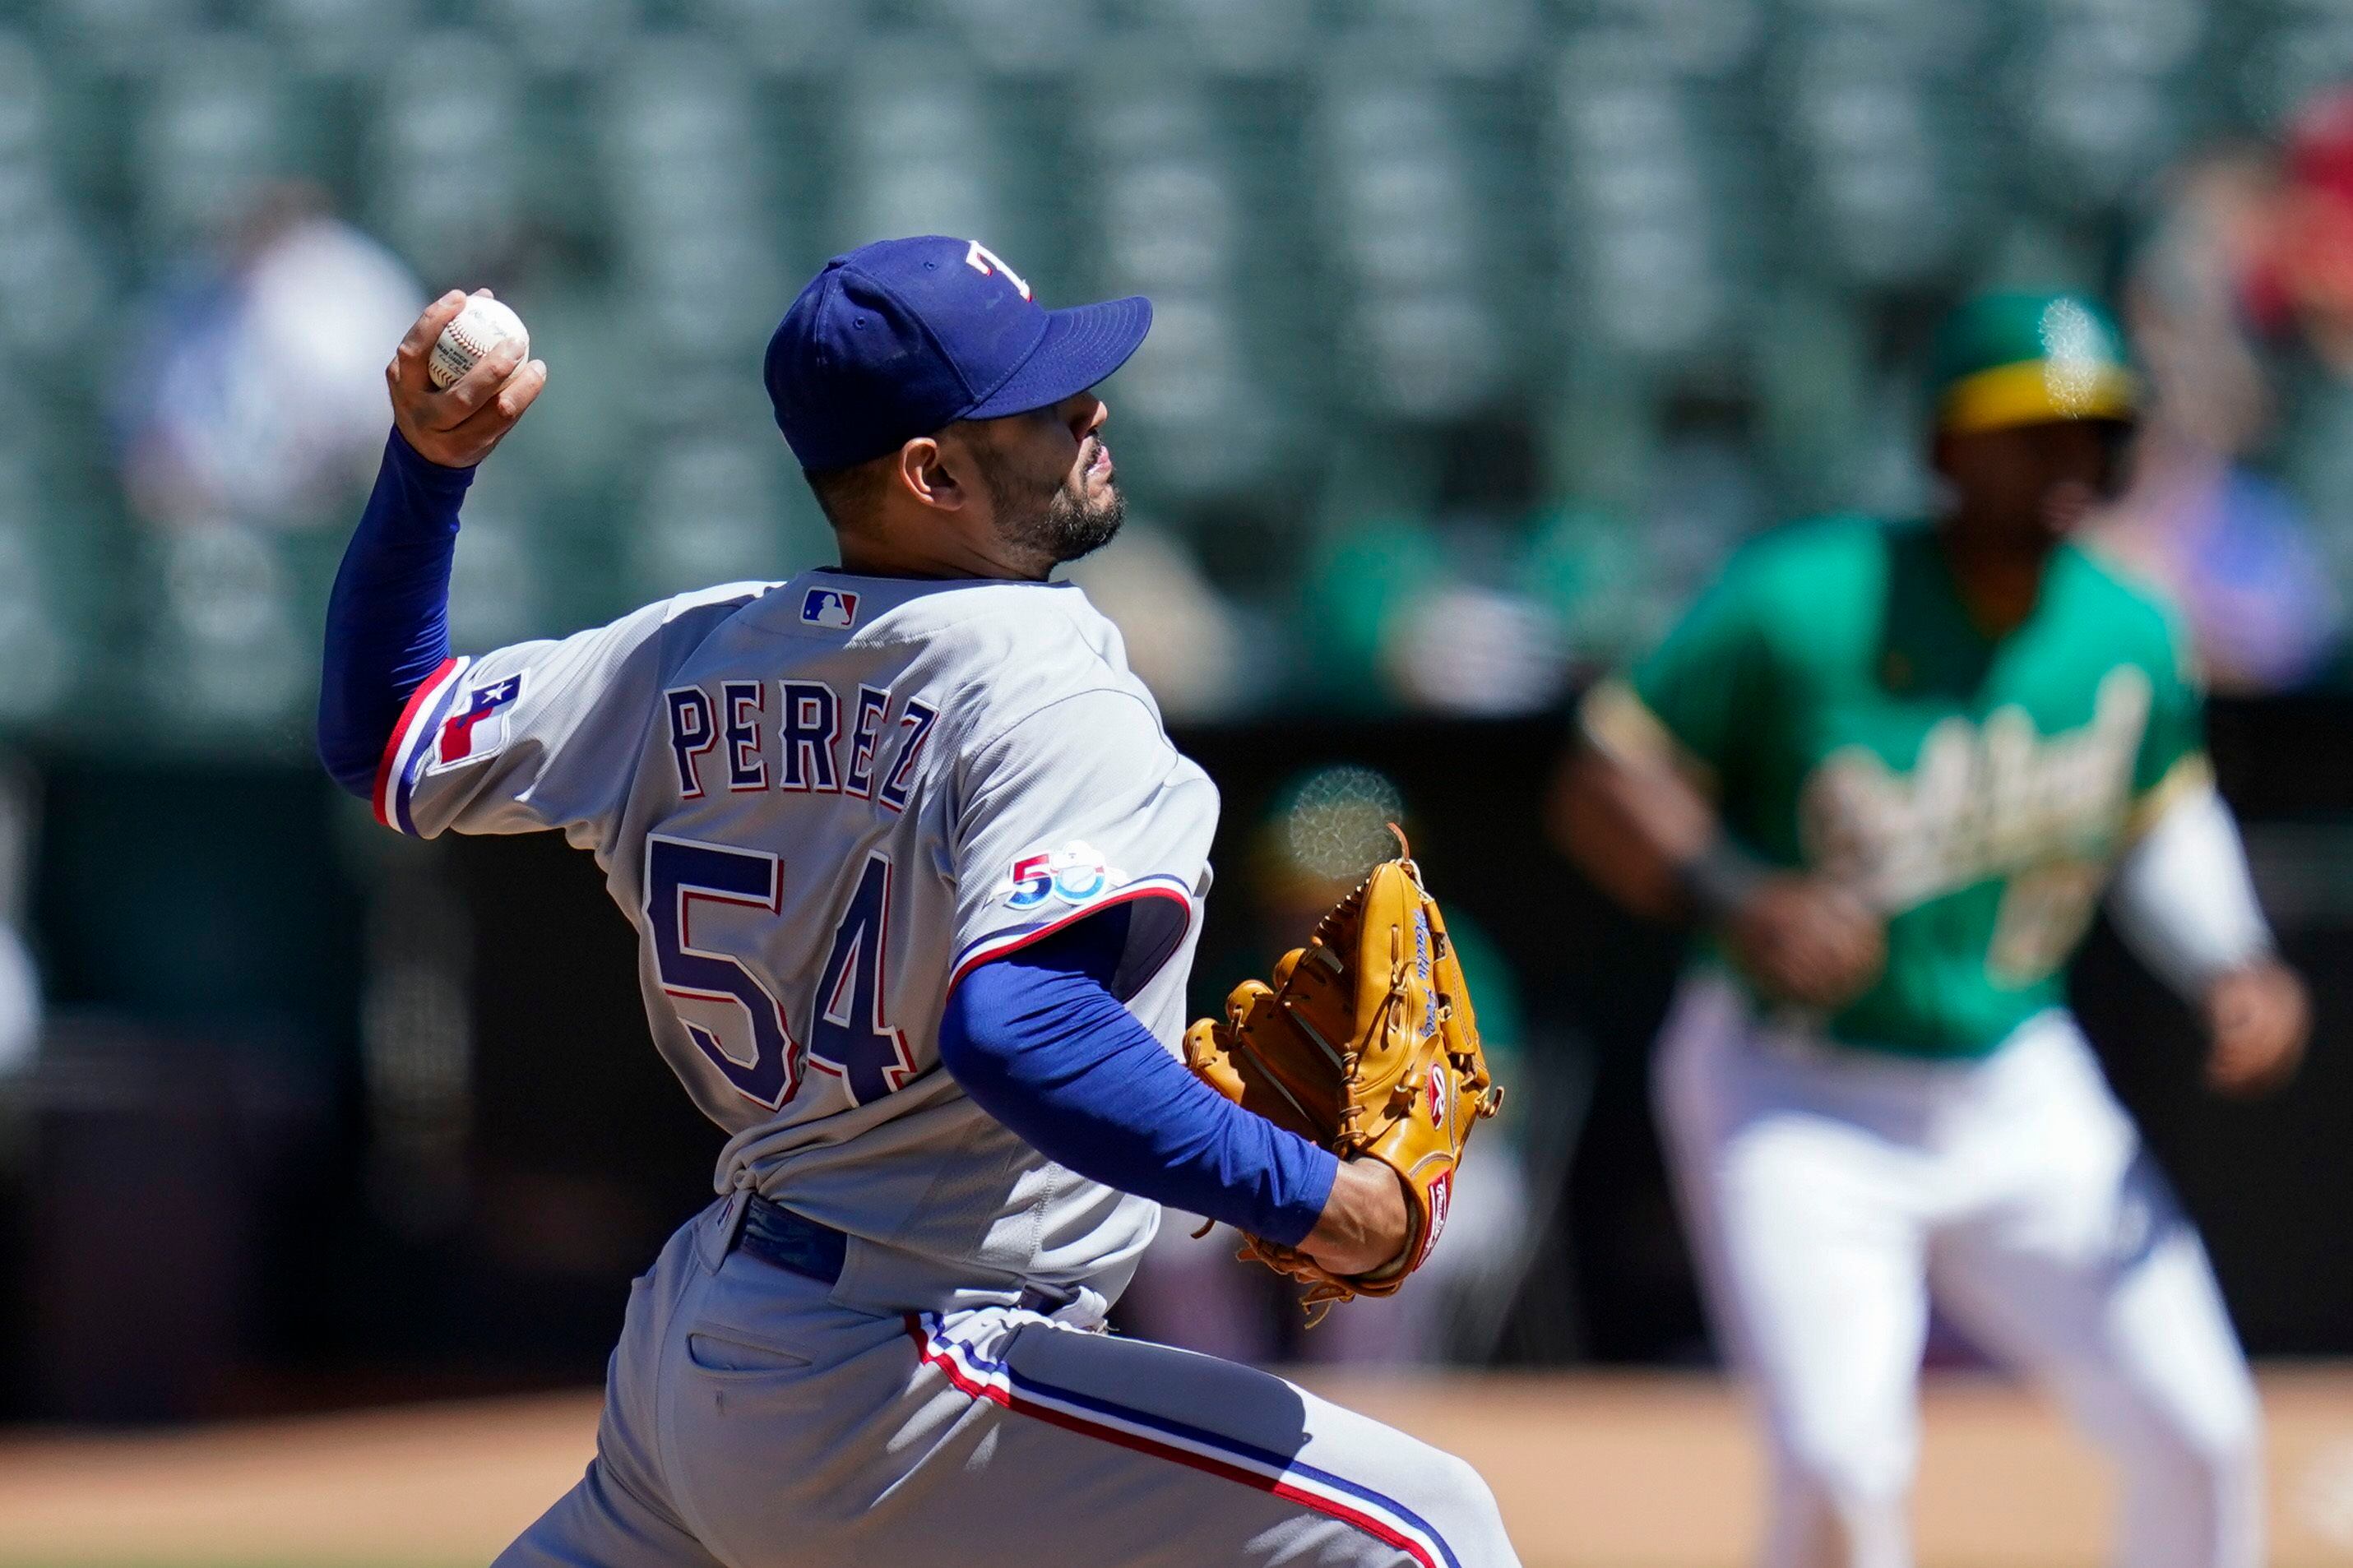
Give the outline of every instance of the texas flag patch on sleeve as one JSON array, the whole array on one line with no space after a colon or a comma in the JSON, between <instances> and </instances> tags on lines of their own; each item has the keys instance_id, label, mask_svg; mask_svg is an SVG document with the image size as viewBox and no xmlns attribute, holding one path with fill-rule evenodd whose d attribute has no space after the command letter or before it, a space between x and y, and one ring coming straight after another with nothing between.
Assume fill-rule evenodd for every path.
<instances>
[{"instance_id":1,"label":"texas flag patch on sleeve","mask_svg":"<svg viewBox=\"0 0 2353 1568\"><path fill-rule=\"evenodd\" d=\"M428 772L438 772L477 762L497 753L507 742L509 712L521 696L524 677L522 671L470 691L464 704L443 720L435 736Z\"/></svg>"}]
</instances>

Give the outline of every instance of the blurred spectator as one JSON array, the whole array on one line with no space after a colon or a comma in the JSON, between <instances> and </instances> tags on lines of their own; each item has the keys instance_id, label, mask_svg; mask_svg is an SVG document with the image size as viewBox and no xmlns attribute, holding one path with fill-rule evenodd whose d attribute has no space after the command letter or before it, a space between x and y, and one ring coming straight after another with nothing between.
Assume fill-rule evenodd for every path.
<instances>
[{"instance_id":1,"label":"blurred spectator","mask_svg":"<svg viewBox=\"0 0 2353 1568\"><path fill-rule=\"evenodd\" d=\"M2273 433L2278 409L2273 374L2250 328L2267 318L2283 325L2327 320L2326 275L2310 277L2301 247L2287 241L2296 208L2317 197L2282 182L2267 157L2232 149L2194 159L2173 174L2154 235L2137 259L2126 290L2126 310L2153 394L2128 491L2099 524L2105 545L2165 586L2188 616L2208 680L2221 690L2262 690L2301 684L2317 671L2335 642L2342 621L2341 596L2313 532L2307 505L2353 502L2353 494L2303 496L2249 465ZM2309 296L2320 310L2313 315L2293 301Z\"/></svg>"},{"instance_id":2,"label":"blurred spectator","mask_svg":"<svg viewBox=\"0 0 2353 1568\"><path fill-rule=\"evenodd\" d=\"M2353 89L2339 88L2316 97L2294 119L2287 136L2286 177L2273 237L2272 264L2256 294L2282 337L2272 362L2283 415L2272 460L2278 473L2322 527L2325 547L2340 593L2353 581Z\"/></svg>"},{"instance_id":3,"label":"blurred spectator","mask_svg":"<svg viewBox=\"0 0 2353 1568\"><path fill-rule=\"evenodd\" d=\"M219 734L224 721L255 732L289 714L305 700L311 612L296 607L302 583L281 536L328 523L342 527L373 471L389 425L382 374L386 358L423 303L423 288L388 250L325 213L320 194L307 184L257 185L215 251L181 263L142 308L132 355L112 397L124 489L132 510L151 526L157 614L142 625L142 685L152 720Z\"/></svg>"},{"instance_id":4,"label":"blurred spectator","mask_svg":"<svg viewBox=\"0 0 2353 1568\"><path fill-rule=\"evenodd\" d=\"M2285 183L2280 193L2274 247L2256 300L2270 316L2291 311L2312 352L2334 371L2353 374L2353 88L2337 88L2317 96L2299 110L2286 132Z\"/></svg>"},{"instance_id":5,"label":"blurred spectator","mask_svg":"<svg viewBox=\"0 0 2353 1568\"><path fill-rule=\"evenodd\" d=\"M1465 521L1447 524L1399 515L1369 520L1324 542L1312 560L1303 591L1319 662L1343 696L1362 706L1397 705L1441 712L1495 715L1534 711L1557 700L1568 679L1567 646L1560 626L1524 585L1526 542L1516 530Z\"/></svg>"},{"instance_id":6,"label":"blurred spectator","mask_svg":"<svg viewBox=\"0 0 2353 1568\"><path fill-rule=\"evenodd\" d=\"M1296 1319L1283 1284L1267 1270L1234 1262L1237 1237L1223 1226L1200 1237L1194 1216L1168 1213L1122 1306L1127 1323L1143 1337L1223 1356L1262 1363L1287 1355L1306 1361L1393 1364L1445 1361L1464 1348L1483 1354L1485 1345L1458 1346L1456 1328L1469 1302L1510 1297L1525 1256L1530 1194L1509 1097L1504 1117L1485 1124L1460 1174L1444 1239L1409 1289L1386 1300L1360 1299L1335 1309L1315 1331L1287 1344L1283 1332ZM1405 822L1404 802L1394 782L1368 768L1339 765L1311 772L1282 788L1253 841L1250 875L1256 915L1246 949L1206 955L1196 974L1222 993L1249 975L1263 977L1277 955L1303 942L1315 922L1377 864L1397 853L1388 824ZM1525 1031L1517 984L1501 955L1459 908L1447 918L1475 1005L1482 1040L1497 1081L1514 1081Z\"/></svg>"},{"instance_id":7,"label":"blurred spectator","mask_svg":"<svg viewBox=\"0 0 2353 1568\"><path fill-rule=\"evenodd\" d=\"M125 483L135 510L166 528L227 521L294 528L345 520L341 502L372 473L387 426L381 372L390 351L425 300L422 286L386 248L325 213L317 191L290 184L263 191L216 255L189 262L146 303L137 348L115 398Z\"/></svg>"}]
</instances>

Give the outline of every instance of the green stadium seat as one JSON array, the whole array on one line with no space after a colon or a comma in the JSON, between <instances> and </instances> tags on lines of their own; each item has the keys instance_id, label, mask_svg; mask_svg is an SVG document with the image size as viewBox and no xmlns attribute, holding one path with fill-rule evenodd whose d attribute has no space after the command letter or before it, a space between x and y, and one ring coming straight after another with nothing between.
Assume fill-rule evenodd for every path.
<instances>
[{"instance_id":1,"label":"green stadium seat","mask_svg":"<svg viewBox=\"0 0 2353 1568\"><path fill-rule=\"evenodd\" d=\"M2016 96L2023 109L2019 126L2024 142L2023 172L2032 194L2053 205L2089 212L2118 212L2179 151L2183 132L2174 105L2180 88L2169 76L2142 70L2086 39L2060 40L2026 68Z\"/></svg>"},{"instance_id":2,"label":"green stadium seat","mask_svg":"<svg viewBox=\"0 0 2353 1568\"><path fill-rule=\"evenodd\" d=\"M1016 77L1062 77L1085 66L1100 36L1100 11L1093 0L910 0L915 26L954 37L959 49L987 72Z\"/></svg>"},{"instance_id":3,"label":"green stadium seat","mask_svg":"<svg viewBox=\"0 0 2353 1568\"><path fill-rule=\"evenodd\" d=\"M2246 121L2266 130L2280 126L2312 94L2353 78L2353 13L2323 0L2317 4L2275 6L2276 15L2259 18L2245 12L2226 12L2212 18L2218 28L2227 20L2239 20L2247 29L2242 54L2220 56L2235 63L2232 100Z\"/></svg>"},{"instance_id":4,"label":"green stadium seat","mask_svg":"<svg viewBox=\"0 0 2353 1568\"><path fill-rule=\"evenodd\" d=\"M645 22L638 0L486 0L472 9L480 20L511 41L526 69L544 76L574 79L592 76L626 58Z\"/></svg>"},{"instance_id":5,"label":"green stadium seat","mask_svg":"<svg viewBox=\"0 0 2353 1568\"><path fill-rule=\"evenodd\" d=\"M1558 56L1592 67L1597 79L1662 75L1688 81L1732 79L1753 61L1755 51L1767 31L1768 6L1758 0L1580 0L1570 8L1569 26L1560 30Z\"/></svg>"},{"instance_id":6,"label":"green stadium seat","mask_svg":"<svg viewBox=\"0 0 2353 1568\"><path fill-rule=\"evenodd\" d=\"M712 227L774 223L776 190L770 142L755 108L754 82L746 72L713 45L670 44L635 60L604 83L597 117L601 154L614 218L626 248L672 247Z\"/></svg>"},{"instance_id":7,"label":"green stadium seat","mask_svg":"<svg viewBox=\"0 0 2353 1568\"><path fill-rule=\"evenodd\" d=\"M189 38L202 32L210 8L201 0L46 0L33 8L41 20L43 42L61 59L81 68L106 74L143 76L177 58Z\"/></svg>"},{"instance_id":8,"label":"green stadium seat","mask_svg":"<svg viewBox=\"0 0 2353 1568\"><path fill-rule=\"evenodd\" d=\"M21 35L0 31L0 164L44 157L49 153L51 94L48 69L32 40Z\"/></svg>"},{"instance_id":9,"label":"green stadium seat","mask_svg":"<svg viewBox=\"0 0 2353 1568\"><path fill-rule=\"evenodd\" d=\"M1545 178L1564 258L1557 304L1568 331L1599 353L1664 363L1693 361L1717 353L1730 327L1735 288L1724 270L1725 205L1705 163L1704 136L1684 85L1670 75L1626 75L1571 54L1553 79Z\"/></svg>"},{"instance_id":10,"label":"green stadium seat","mask_svg":"<svg viewBox=\"0 0 2353 1568\"><path fill-rule=\"evenodd\" d=\"M832 73L864 41L871 26L870 6L861 0L677 0L676 9L689 30L721 46L745 68L771 76L807 78Z\"/></svg>"},{"instance_id":11,"label":"green stadium seat","mask_svg":"<svg viewBox=\"0 0 2353 1568\"><path fill-rule=\"evenodd\" d=\"M1798 199L1786 209L1792 240L1810 235L1813 244L1796 249L1809 266L1863 287L1897 287L1934 277L1947 265L1962 237L1963 201L1947 175L1947 157L1929 100L1915 79L1858 58L1819 60L1812 70L1800 70L1778 118L1795 166Z\"/></svg>"},{"instance_id":12,"label":"green stadium seat","mask_svg":"<svg viewBox=\"0 0 2353 1568\"><path fill-rule=\"evenodd\" d=\"M837 103L840 137L835 156L829 253L890 236L931 232L974 237L1008 258L1046 254L1037 216L1018 196L1016 158L1001 128L1005 113L968 69L960 71L946 59L915 64L894 57L853 69ZM910 70L931 85L922 95L906 95L902 83Z\"/></svg>"},{"instance_id":13,"label":"green stadium seat","mask_svg":"<svg viewBox=\"0 0 2353 1568\"><path fill-rule=\"evenodd\" d=\"M0 341L21 360L60 366L62 384L93 393L101 387L109 368L104 355L90 353L90 345L105 340L103 309L113 298L108 273L72 216L37 190L30 203L20 205L10 194L11 175L0 171Z\"/></svg>"},{"instance_id":14,"label":"green stadium seat","mask_svg":"<svg viewBox=\"0 0 2353 1568\"><path fill-rule=\"evenodd\" d=\"M254 37L215 36L187 42L146 95L134 142L139 226L145 243L164 259L208 238L237 216L265 181L309 172L278 55Z\"/></svg>"},{"instance_id":15,"label":"green stadium seat","mask_svg":"<svg viewBox=\"0 0 2353 1568\"><path fill-rule=\"evenodd\" d=\"M362 218L415 265L432 286L480 275L485 263L508 249L530 210L521 136L522 103L504 46L479 33L439 31L397 52L375 85L363 166Z\"/></svg>"},{"instance_id":16,"label":"green stadium seat","mask_svg":"<svg viewBox=\"0 0 2353 1568\"><path fill-rule=\"evenodd\" d=\"M314 694L314 607L301 601L282 539L261 530L225 521L149 534L144 556L149 581L135 585L144 611L132 631L133 690L152 729L227 745L293 723Z\"/></svg>"},{"instance_id":17,"label":"green stadium seat","mask_svg":"<svg viewBox=\"0 0 2353 1568\"><path fill-rule=\"evenodd\" d=\"M1113 68L1092 79L1072 117L1073 149L1090 173L1088 223L1076 254L1091 260L1093 295L1144 293L1155 301L1155 320L1150 347L1116 377L1108 395L1120 413L1119 451L1142 455L1161 496L1182 500L1239 493L1261 479L1282 446L1285 420L1267 389L1272 344L1246 310L1250 230L1238 159L1213 79L1202 72Z\"/></svg>"},{"instance_id":18,"label":"green stadium seat","mask_svg":"<svg viewBox=\"0 0 2353 1568\"><path fill-rule=\"evenodd\" d=\"M596 617L565 614L570 605L563 602L568 574L550 569L570 553L533 528L527 498L509 476L486 466L475 493L469 493L465 514L465 548L458 552L452 573L449 619L453 645L481 651L518 641L565 635Z\"/></svg>"},{"instance_id":19,"label":"green stadium seat","mask_svg":"<svg viewBox=\"0 0 2353 1568\"><path fill-rule=\"evenodd\" d=\"M37 564L38 547L33 529L22 524L0 523L0 658L9 672L9 680L0 683L0 732L17 731L67 717L76 688L84 674L89 647L75 641L47 595L47 574Z\"/></svg>"},{"instance_id":20,"label":"green stadium seat","mask_svg":"<svg viewBox=\"0 0 2353 1568\"><path fill-rule=\"evenodd\" d=\"M1148 37L1152 47L1162 59L1192 64L1222 74L1252 77L1279 77L1299 69L1317 48L1320 37L1313 0L1116 0L1118 20Z\"/></svg>"},{"instance_id":21,"label":"green stadium seat","mask_svg":"<svg viewBox=\"0 0 2353 1568\"><path fill-rule=\"evenodd\" d=\"M423 0L255 0L254 12L258 24L284 50L293 70L336 78L369 74L378 62L415 36L424 20Z\"/></svg>"},{"instance_id":22,"label":"green stadium seat","mask_svg":"<svg viewBox=\"0 0 2353 1568\"><path fill-rule=\"evenodd\" d=\"M1518 69L1534 53L1542 35L1537 0L1366 0L1346 9L1350 29L1409 58L1444 72L1487 77L1505 75Z\"/></svg>"},{"instance_id":23,"label":"green stadium seat","mask_svg":"<svg viewBox=\"0 0 2353 1568\"><path fill-rule=\"evenodd\" d=\"M774 428L744 427L685 432L656 447L621 542L621 570L631 597L642 601L730 581L778 579L834 559L830 533Z\"/></svg>"},{"instance_id":24,"label":"green stadium seat","mask_svg":"<svg viewBox=\"0 0 2353 1568\"><path fill-rule=\"evenodd\" d=\"M0 658L10 679L0 683L0 732L21 732L63 716L91 665L90 610L101 603L108 585L87 564L99 557L90 549L95 529L45 482L34 427L43 421L12 396L0 398Z\"/></svg>"}]
</instances>

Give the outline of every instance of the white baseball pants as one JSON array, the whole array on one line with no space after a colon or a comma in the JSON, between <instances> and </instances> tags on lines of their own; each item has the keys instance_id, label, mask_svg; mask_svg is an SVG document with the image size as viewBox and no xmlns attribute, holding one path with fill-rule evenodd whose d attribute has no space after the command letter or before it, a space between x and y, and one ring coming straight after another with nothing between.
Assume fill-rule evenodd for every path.
<instances>
[{"instance_id":1,"label":"white baseball pants","mask_svg":"<svg viewBox=\"0 0 2353 1568\"><path fill-rule=\"evenodd\" d=\"M1218 1564L1289 1564L1303 1568L1517 1568L1491 1493L1469 1465L1262 1372L1008 1308L901 1318L833 1307L828 1286L726 1246L731 1207L724 1200L675 1235L651 1272L637 1282L611 1366L596 1456L584 1479L499 1558L496 1568L1030 1568L1058 1563L1191 1568Z\"/></svg>"},{"instance_id":2,"label":"white baseball pants","mask_svg":"<svg viewBox=\"0 0 2353 1568\"><path fill-rule=\"evenodd\" d=\"M1917 1446L1916 1383L1931 1299L1988 1352L2045 1381L2121 1467L2124 1485L2114 1560L2124 1568L2253 1568L2262 1558L2260 1417L2253 1384L2199 1237L2174 1203L2071 1016L2054 1012L2035 1020L1984 1062L1932 1064L1863 1054L1758 1025L1728 981L1704 973L1686 980L1662 1033L1655 1079L1661 1121L1718 1332L1760 1396L1774 1482L1763 1562L1769 1568L1906 1568L1912 1560L1905 1519Z\"/></svg>"}]
</instances>

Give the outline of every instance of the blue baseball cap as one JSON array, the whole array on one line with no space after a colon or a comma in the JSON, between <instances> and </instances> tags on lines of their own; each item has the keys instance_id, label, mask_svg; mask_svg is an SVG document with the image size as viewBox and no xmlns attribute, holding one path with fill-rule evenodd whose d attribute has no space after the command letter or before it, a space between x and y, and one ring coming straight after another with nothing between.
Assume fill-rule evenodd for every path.
<instances>
[{"instance_id":1,"label":"blue baseball cap","mask_svg":"<svg viewBox=\"0 0 2353 1568\"><path fill-rule=\"evenodd\" d=\"M879 241L831 259L792 303L768 344L763 372L778 426L805 469L833 469L870 460L958 420L998 417L1048 406L1107 379L1139 348L1151 324L1152 306L1141 296L1050 311L1035 301L1029 284L980 243L942 236Z\"/></svg>"}]
</instances>

